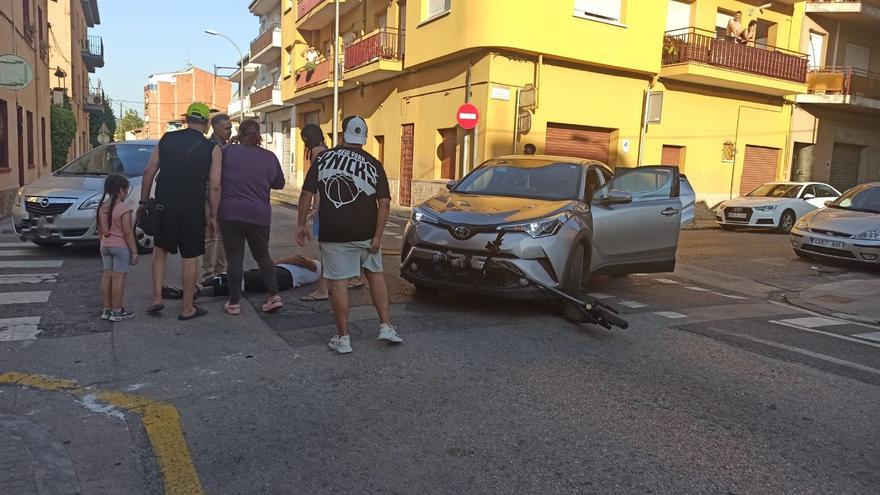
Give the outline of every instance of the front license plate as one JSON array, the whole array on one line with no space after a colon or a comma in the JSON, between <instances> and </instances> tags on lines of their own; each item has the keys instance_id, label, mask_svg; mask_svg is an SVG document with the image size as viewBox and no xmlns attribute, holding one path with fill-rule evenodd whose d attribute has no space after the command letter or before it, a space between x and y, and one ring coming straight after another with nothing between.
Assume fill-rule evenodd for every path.
<instances>
[{"instance_id":1,"label":"front license plate","mask_svg":"<svg viewBox=\"0 0 880 495\"><path fill-rule=\"evenodd\" d=\"M727 216L731 218L739 218L743 219L747 218L747 214L745 213L728 213Z\"/></svg>"},{"instance_id":2,"label":"front license plate","mask_svg":"<svg viewBox=\"0 0 880 495\"><path fill-rule=\"evenodd\" d=\"M817 246L835 249L844 249L844 243L840 241L832 241L823 239L811 238L811 244Z\"/></svg>"}]
</instances>

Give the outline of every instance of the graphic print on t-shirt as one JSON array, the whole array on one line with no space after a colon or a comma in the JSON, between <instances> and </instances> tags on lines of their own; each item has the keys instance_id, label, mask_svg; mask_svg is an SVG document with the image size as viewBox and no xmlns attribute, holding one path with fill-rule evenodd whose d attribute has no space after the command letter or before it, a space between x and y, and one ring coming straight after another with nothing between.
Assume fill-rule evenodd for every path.
<instances>
[{"instance_id":1,"label":"graphic print on t-shirt","mask_svg":"<svg viewBox=\"0 0 880 495\"><path fill-rule=\"evenodd\" d=\"M323 183L325 196L337 209L341 207L354 202L361 193L370 196L376 194L376 187L379 177L377 169L362 153L348 149L333 149L321 154L318 166L318 180Z\"/></svg>"}]
</instances>

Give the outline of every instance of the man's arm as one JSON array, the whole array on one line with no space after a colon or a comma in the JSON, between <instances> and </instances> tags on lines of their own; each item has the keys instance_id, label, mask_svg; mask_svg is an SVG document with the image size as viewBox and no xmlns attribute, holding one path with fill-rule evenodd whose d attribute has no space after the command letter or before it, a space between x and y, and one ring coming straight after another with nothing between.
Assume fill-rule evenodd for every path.
<instances>
[{"instance_id":1,"label":"man's arm","mask_svg":"<svg viewBox=\"0 0 880 495\"><path fill-rule=\"evenodd\" d=\"M211 221L216 222L218 217L219 206L221 195L222 161L222 153L219 146L215 146L212 152L212 160L210 172L210 194Z\"/></svg>"},{"instance_id":2,"label":"man's arm","mask_svg":"<svg viewBox=\"0 0 880 495\"><path fill-rule=\"evenodd\" d=\"M297 223L296 242L301 246L305 245L306 240L311 240L311 234L306 226L309 210L313 200L314 193L313 193L304 189L301 192L297 209Z\"/></svg>"},{"instance_id":3,"label":"man's arm","mask_svg":"<svg viewBox=\"0 0 880 495\"><path fill-rule=\"evenodd\" d=\"M378 252L381 246L381 242L386 224L390 214L390 199L386 198L378 199L377 221L375 232L371 244L371 252Z\"/></svg>"},{"instance_id":4,"label":"man's arm","mask_svg":"<svg viewBox=\"0 0 880 495\"><path fill-rule=\"evenodd\" d=\"M141 192L138 207L135 214L134 222L136 226L142 217L145 203L150 197L155 177L158 172L160 167L159 158L158 145L153 148L143 175L142 181Z\"/></svg>"}]
</instances>

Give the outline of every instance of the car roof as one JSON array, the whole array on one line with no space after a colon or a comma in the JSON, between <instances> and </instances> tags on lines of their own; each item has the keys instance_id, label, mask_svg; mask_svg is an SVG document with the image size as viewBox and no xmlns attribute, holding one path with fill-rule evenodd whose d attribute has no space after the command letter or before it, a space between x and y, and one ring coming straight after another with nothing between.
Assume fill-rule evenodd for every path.
<instances>
[{"instance_id":1,"label":"car roof","mask_svg":"<svg viewBox=\"0 0 880 495\"><path fill-rule=\"evenodd\" d=\"M156 145L159 141L155 139L147 139L145 140L135 140L117 141L107 144L113 144L118 145L122 144L141 145Z\"/></svg>"},{"instance_id":2,"label":"car roof","mask_svg":"<svg viewBox=\"0 0 880 495\"><path fill-rule=\"evenodd\" d=\"M612 170L609 166L599 161L595 160L576 157L556 155L545 155L537 154L533 155L515 154L513 155L504 155L491 158L489 161L514 160L533 160L552 161L577 164L588 166L593 165L600 166L609 170Z\"/></svg>"}]
</instances>

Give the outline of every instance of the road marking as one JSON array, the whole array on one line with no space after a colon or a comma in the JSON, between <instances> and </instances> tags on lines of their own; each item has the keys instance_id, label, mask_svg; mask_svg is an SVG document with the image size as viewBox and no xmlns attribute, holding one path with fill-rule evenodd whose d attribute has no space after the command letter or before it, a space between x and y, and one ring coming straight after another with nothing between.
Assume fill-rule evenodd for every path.
<instances>
[{"instance_id":1,"label":"road marking","mask_svg":"<svg viewBox=\"0 0 880 495\"><path fill-rule=\"evenodd\" d=\"M587 295L595 299L601 299L599 300L606 299L610 299L615 297L612 295L601 293L588 293Z\"/></svg>"},{"instance_id":2,"label":"road marking","mask_svg":"<svg viewBox=\"0 0 880 495\"><path fill-rule=\"evenodd\" d=\"M656 278L655 281L666 284L677 284L680 283L674 280L663 278Z\"/></svg>"},{"instance_id":3,"label":"road marking","mask_svg":"<svg viewBox=\"0 0 880 495\"><path fill-rule=\"evenodd\" d=\"M786 308L794 311L821 317L825 316L823 314L813 311L788 303L771 300L767 300L768 303ZM880 326L852 320L848 320L848 324L859 326L876 330L880 330Z\"/></svg>"},{"instance_id":4,"label":"road marking","mask_svg":"<svg viewBox=\"0 0 880 495\"><path fill-rule=\"evenodd\" d=\"M723 297L731 299L740 300L746 300L747 298L742 296L726 294L715 292L712 293L714 294Z\"/></svg>"},{"instance_id":5,"label":"road marking","mask_svg":"<svg viewBox=\"0 0 880 495\"><path fill-rule=\"evenodd\" d=\"M848 322L841 320L823 317L805 317L801 318L787 319L781 321L794 325L807 328L813 328L829 326L843 325L848 323Z\"/></svg>"},{"instance_id":6,"label":"road marking","mask_svg":"<svg viewBox=\"0 0 880 495\"><path fill-rule=\"evenodd\" d=\"M0 248L35 248L38 247L30 243L22 242L0 242Z\"/></svg>"},{"instance_id":7,"label":"road marking","mask_svg":"<svg viewBox=\"0 0 880 495\"><path fill-rule=\"evenodd\" d=\"M655 312L656 315L670 319L676 319L687 318L688 316L680 313L668 311L662 311L660 312Z\"/></svg>"},{"instance_id":8,"label":"road marking","mask_svg":"<svg viewBox=\"0 0 880 495\"><path fill-rule=\"evenodd\" d=\"M689 290L701 292L712 292L708 289L696 286L686 286L685 288Z\"/></svg>"},{"instance_id":9,"label":"road marking","mask_svg":"<svg viewBox=\"0 0 880 495\"><path fill-rule=\"evenodd\" d=\"M98 390L88 387L82 387L72 380L56 379L39 375L15 372L0 373L0 385L16 385L52 391L65 391L81 398L102 402L121 410L131 412L139 416L145 428L162 474L165 495L199 495L203 493L201 482L193 464L183 432L180 415L173 405L141 396L112 391Z\"/></svg>"},{"instance_id":10,"label":"road marking","mask_svg":"<svg viewBox=\"0 0 880 495\"><path fill-rule=\"evenodd\" d=\"M15 304L38 303L42 303L47 302L51 294L51 291L23 291L21 292L0 292L0 304Z\"/></svg>"},{"instance_id":11,"label":"road marking","mask_svg":"<svg viewBox=\"0 0 880 495\"><path fill-rule=\"evenodd\" d=\"M10 249L4 250L0 249L0 257L10 257L29 256L37 254L37 252L33 250L22 250L16 249L8 250Z\"/></svg>"},{"instance_id":12,"label":"road marking","mask_svg":"<svg viewBox=\"0 0 880 495\"><path fill-rule=\"evenodd\" d=\"M38 274L9 274L0 275L0 285L17 284L25 284L52 283L56 282L57 273L40 273Z\"/></svg>"},{"instance_id":13,"label":"road marking","mask_svg":"<svg viewBox=\"0 0 880 495\"><path fill-rule=\"evenodd\" d=\"M0 261L0 268L58 268L63 266L63 260L24 260L20 261Z\"/></svg>"},{"instance_id":14,"label":"road marking","mask_svg":"<svg viewBox=\"0 0 880 495\"><path fill-rule=\"evenodd\" d=\"M778 320L769 320L769 323L780 325L799 330L818 334L852 342L871 347L880 349L880 344L876 344L848 336L833 333L820 330L803 327L782 321Z\"/></svg>"},{"instance_id":15,"label":"road marking","mask_svg":"<svg viewBox=\"0 0 880 495\"><path fill-rule=\"evenodd\" d=\"M646 307L649 305L635 301L627 300L625 301L621 301L617 302L617 304L633 309L637 309Z\"/></svg>"},{"instance_id":16,"label":"road marking","mask_svg":"<svg viewBox=\"0 0 880 495\"><path fill-rule=\"evenodd\" d=\"M878 375L880 375L880 370L849 361L839 359L834 357L800 348L766 340L742 334L731 332L725 332L722 330L711 328L713 330L731 335L748 340L777 348L786 350L804 355L829 362L843 366Z\"/></svg>"},{"instance_id":17,"label":"road marking","mask_svg":"<svg viewBox=\"0 0 880 495\"><path fill-rule=\"evenodd\" d=\"M0 341L8 342L13 341L34 340L40 331L38 327L41 317L35 317L0 318Z\"/></svg>"},{"instance_id":18,"label":"road marking","mask_svg":"<svg viewBox=\"0 0 880 495\"><path fill-rule=\"evenodd\" d=\"M870 340L878 342L880 342L880 332L873 332L869 333L859 334L852 335L853 337Z\"/></svg>"}]
</instances>

